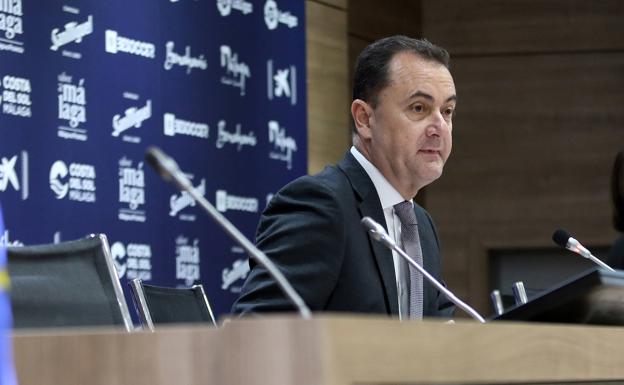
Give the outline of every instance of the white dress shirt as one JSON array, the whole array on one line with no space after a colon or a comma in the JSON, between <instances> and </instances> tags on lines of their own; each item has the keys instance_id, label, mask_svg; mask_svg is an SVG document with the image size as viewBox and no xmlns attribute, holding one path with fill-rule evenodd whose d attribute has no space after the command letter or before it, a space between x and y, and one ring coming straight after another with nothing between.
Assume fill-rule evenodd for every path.
<instances>
[{"instance_id":1,"label":"white dress shirt","mask_svg":"<svg viewBox=\"0 0 624 385\"><path fill-rule=\"evenodd\" d=\"M350 152L364 169L372 181L379 197L389 235L396 243L402 247L401 236L401 224L399 218L394 212L394 205L404 201L405 200L398 191L394 188L374 165L367 159L352 145ZM407 266L396 252L392 251L397 287L399 314L400 319L408 319L409 299L409 286Z\"/></svg>"}]
</instances>

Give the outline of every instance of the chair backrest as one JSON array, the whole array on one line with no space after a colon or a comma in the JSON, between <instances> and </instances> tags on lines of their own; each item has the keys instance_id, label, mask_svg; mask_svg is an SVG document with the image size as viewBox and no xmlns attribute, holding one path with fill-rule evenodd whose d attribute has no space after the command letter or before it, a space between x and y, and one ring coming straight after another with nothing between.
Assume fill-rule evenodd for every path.
<instances>
[{"instance_id":1,"label":"chair backrest","mask_svg":"<svg viewBox=\"0 0 624 385\"><path fill-rule=\"evenodd\" d=\"M110 252L106 235L100 234L89 236L83 239L53 244L8 248L8 268L11 281L11 298L15 328L36 328L49 327L122 325L128 332L134 328Z\"/></svg>"},{"instance_id":2,"label":"chair backrest","mask_svg":"<svg viewBox=\"0 0 624 385\"><path fill-rule=\"evenodd\" d=\"M143 327L152 331L154 330L154 324L189 323L207 323L212 326L216 326L215 319L210 305L202 285L195 285L190 288L178 288L164 287L144 284L141 279L135 279L129 282L135 306Z\"/></svg>"}]
</instances>

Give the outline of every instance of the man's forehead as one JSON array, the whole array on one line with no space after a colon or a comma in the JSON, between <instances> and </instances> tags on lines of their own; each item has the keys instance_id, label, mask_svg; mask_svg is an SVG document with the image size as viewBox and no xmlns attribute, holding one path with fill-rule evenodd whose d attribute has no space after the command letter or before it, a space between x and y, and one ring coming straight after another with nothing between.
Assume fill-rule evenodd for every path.
<instances>
[{"instance_id":1,"label":"man's forehead","mask_svg":"<svg viewBox=\"0 0 624 385\"><path fill-rule=\"evenodd\" d=\"M443 94L437 96L443 99L456 99L454 82L450 72L443 64L433 60L422 57L410 52L402 52L395 55L390 63L388 74L389 80L389 87L399 90L406 95L403 97L410 98L424 96L428 95L433 97L434 92Z\"/></svg>"}]
</instances>

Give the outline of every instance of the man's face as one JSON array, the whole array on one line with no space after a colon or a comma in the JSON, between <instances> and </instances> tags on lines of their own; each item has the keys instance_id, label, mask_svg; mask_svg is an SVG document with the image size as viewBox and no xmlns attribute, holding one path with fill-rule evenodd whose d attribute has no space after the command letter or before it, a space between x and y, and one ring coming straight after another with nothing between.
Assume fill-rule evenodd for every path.
<instances>
[{"instance_id":1,"label":"man's face","mask_svg":"<svg viewBox=\"0 0 624 385\"><path fill-rule=\"evenodd\" d=\"M444 165L450 154L452 145L452 119L456 103L456 94L453 80L447 68L436 62L423 59L413 53L403 52L394 56L389 65L389 84L378 93L377 102L370 115L369 126L364 144L367 148L371 161L397 190L407 199L412 198L420 189L440 177Z\"/></svg>"}]
</instances>

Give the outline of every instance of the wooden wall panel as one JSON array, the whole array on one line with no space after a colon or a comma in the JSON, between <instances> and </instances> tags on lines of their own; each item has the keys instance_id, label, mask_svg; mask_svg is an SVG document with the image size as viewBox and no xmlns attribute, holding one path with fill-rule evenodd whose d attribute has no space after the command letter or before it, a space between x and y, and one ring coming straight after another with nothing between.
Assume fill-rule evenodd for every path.
<instances>
[{"instance_id":1,"label":"wooden wall panel","mask_svg":"<svg viewBox=\"0 0 624 385\"><path fill-rule=\"evenodd\" d=\"M421 12L420 1L410 0L397 0L389 1L367 0L351 1L351 6L349 10L349 34L365 40L372 41L384 37L397 34L403 34L414 37L420 36L421 30Z\"/></svg>"},{"instance_id":2,"label":"wooden wall panel","mask_svg":"<svg viewBox=\"0 0 624 385\"><path fill-rule=\"evenodd\" d=\"M563 52L589 50L624 49L624 2L620 0L475 0L468 1L453 0L422 0L423 8L423 35L443 46L456 55L461 54L481 55L487 53L550 52Z\"/></svg>"},{"instance_id":3,"label":"wooden wall panel","mask_svg":"<svg viewBox=\"0 0 624 385\"><path fill-rule=\"evenodd\" d=\"M308 129L308 173L315 173L321 170L325 165L335 163L340 159L350 143L349 127L348 68L347 29L347 18L346 11L313 1L306 1L306 10L307 36L306 38L307 52Z\"/></svg>"},{"instance_id":4,"label":"wooden wall panel","mask_svg":"<svg viewBox=\"0 0 624 385\"><path fill-rule=\"evenodd\" d=\"M320 4L321 5L325 5L340 9L346 11L347 7L347 1L349 0L307 0L310 1L315 2Z\"/></svg>"},{"instance_id":5,"label":"wooden wall panel","mask_svg":"<svg viewBox=\"0 0 624 385\"><path fill-rule=\"evenodd\" d=\"M488 57L455 59L453 72L459 94L458 113L454 123L454 150L441 179L428 188L426 205L438 225L443 243L448 284L459 292L468 294L472 301L487 309L487 250L494 248L528 248L552 246L551 235L557 227L565 227L585 243L591 245L609 245L615 236L611 223L611 206L609 194L610 169L615 152L624 146L624 112L621 91L624 86L624 52L599 54Z\"/></svg>"}]
</instances>

